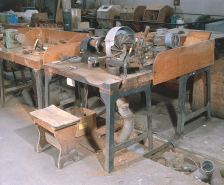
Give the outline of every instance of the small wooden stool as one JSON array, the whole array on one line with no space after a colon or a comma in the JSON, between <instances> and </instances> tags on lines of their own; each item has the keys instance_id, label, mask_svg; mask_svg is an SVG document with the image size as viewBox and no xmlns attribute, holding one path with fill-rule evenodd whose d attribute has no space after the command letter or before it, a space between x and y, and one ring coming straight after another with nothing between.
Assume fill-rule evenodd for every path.
<instances>
[{"instance_id":1,"label":"small wooden stool","mask_svg":"<svg viewBox=\"0 0 224 185\"><path fill-rule=\"evenodd\" d=\"M75 149L75 127L78 122L79 122L79 118L76 117L58 108L53 105L52 105L48 107L40 110L34 111L30 113L34 119L34 123L35 123L39 132L39 140L37 146L37 153L41 152L45 145L49 143L58 149L59 149L60 153L58 159L58 167L59 169L63 168L64 163L68 161L69 160L75 160L76 154L77 156L77 152Z\"/></svg>"}]
</instances>

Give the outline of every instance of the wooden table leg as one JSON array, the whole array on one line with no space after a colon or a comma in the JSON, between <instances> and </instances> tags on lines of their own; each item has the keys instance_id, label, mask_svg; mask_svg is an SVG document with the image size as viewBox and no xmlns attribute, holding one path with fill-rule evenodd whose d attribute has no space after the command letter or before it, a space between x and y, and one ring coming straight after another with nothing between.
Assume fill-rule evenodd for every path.
<instances>
[{"instance_id":1,"label":"wooden table leg","mask_svg":"<svg viewBox=\"0 0 224 185\"><path fill-rule=\"evenodd\" d=\"M152 124L152 116L151 101L151 85L148 85L145 91L144 90L145 94L146 101L147 111L147 124L148 140L148 150L152 150L153 148L153 139Z\"/></svg>"},{"instance_id":2,"label":"wooden table leg","mask_svg":"<svg viewBox=\"0 0 224 185\"><path fill-rule=\"evenodd\" d=\"M76 125L72 126L59 130L55 132L55 137L59 143L60 147L59 148L60 151L58 159L58 168L61 169L62 169L66 161L72 160L76 161L79 156L79 155L76 149L75 148L75 126Z\"/></svg>"},{"instance_id":3,"label":"wooden table leg","mask_svg":"<svg viewBox=\"0 0 224 185\"><path fill-rule=\"evenodd\" d=\"M48 107L50 103L50 82L52 78L52 75L45 73L45 107Z\"/></svg>"},{"instance_id":4,"label":"wooden table leg","mask_svg":"<svg viewBox=\"0 0 224 185\"><path fill-rule=\"evenodd\" d=\"M4 80L3 65L3 60L1 57L0 62L0 80L1 94L1 106L4 106L5 104L5 95Z\"/></svg>"},{"instance_id":5,"label":"wooden table leg","mask_svg":"<svg viewBox=\"0 0 224 185\"><path fill-rule=\"evenodd\" d=\"M40 109L44 108L44 97L43 82L43 70L38 70L32 69L32 71L34 75L36 82L36 86L38 101L38 109Z\"/></svg>"},{"instance_id":6,"label":"wooden table leg","mask_svg":"<svg viewBox=\"0 0 224 185\"><path fill-rule=\"evenodd\" d=\"M46 144L48 144L48 142L46 140L46 136L45 135L46 129L45 129L39 125L36 125L39 133L39 137L36 150L37 150L38 153L42 152L43 149Z\"/></svg>"}]
</instances>

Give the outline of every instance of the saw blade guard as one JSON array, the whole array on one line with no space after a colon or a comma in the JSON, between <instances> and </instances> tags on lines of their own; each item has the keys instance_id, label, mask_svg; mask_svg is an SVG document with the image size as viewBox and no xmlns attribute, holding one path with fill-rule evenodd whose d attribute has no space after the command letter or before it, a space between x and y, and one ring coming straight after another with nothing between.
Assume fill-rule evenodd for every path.
<instances>
[{"instance_id":1,"label":"saw blade guard","mask_svg":"<svg viewBox=\"0 0 224 185\"><path fill-rule=\"evenodd\" d=\"M135 41L136 37L134 32L131 28L124 26L120 27L115 27L110 30L106 36L105 41L106 55L110 57L115 56L113 55L119 56L119 52L120 53L124 52L122 51L125 43L126 46L132 47L130 46L135 43Z\"/></svg>"}]
</instances>

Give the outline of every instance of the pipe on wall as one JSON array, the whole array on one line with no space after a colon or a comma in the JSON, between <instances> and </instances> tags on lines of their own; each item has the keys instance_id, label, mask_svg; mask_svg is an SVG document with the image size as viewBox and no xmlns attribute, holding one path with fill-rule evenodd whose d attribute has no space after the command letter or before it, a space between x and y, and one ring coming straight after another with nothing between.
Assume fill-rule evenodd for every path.
<instances>
[{"instance_id":1,"label":"pipe on wall","mask_svg":"<svg viewBox=\"0 0 224 185\"><path fill-rule=\"evenodd\" d=\"M71 10L71 0L62 0L62 5L63 19L63 23L64 31L73 31L72 15Z\"/></svg>"}]
</instances>

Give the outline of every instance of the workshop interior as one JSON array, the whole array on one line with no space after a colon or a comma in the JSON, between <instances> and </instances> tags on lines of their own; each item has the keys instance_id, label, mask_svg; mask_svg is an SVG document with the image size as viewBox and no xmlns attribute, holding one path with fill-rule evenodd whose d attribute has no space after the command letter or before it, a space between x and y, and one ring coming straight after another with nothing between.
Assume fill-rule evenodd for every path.
<instances>
[{"instance_id":1,"label":"workshop interior","mask_svg":"<svg viewBox=\"0 0 224 185\"><path fill-rule=\"evenodd\" d=\"M153 185L185 185L198 184L224 185L224 16L223 12L224 4L222 0L211 1L207 0L153 0L147 1L119 0L0 0L0 138L0 185L15 184L70 184Z\"/></svg>"}]
</instances>

